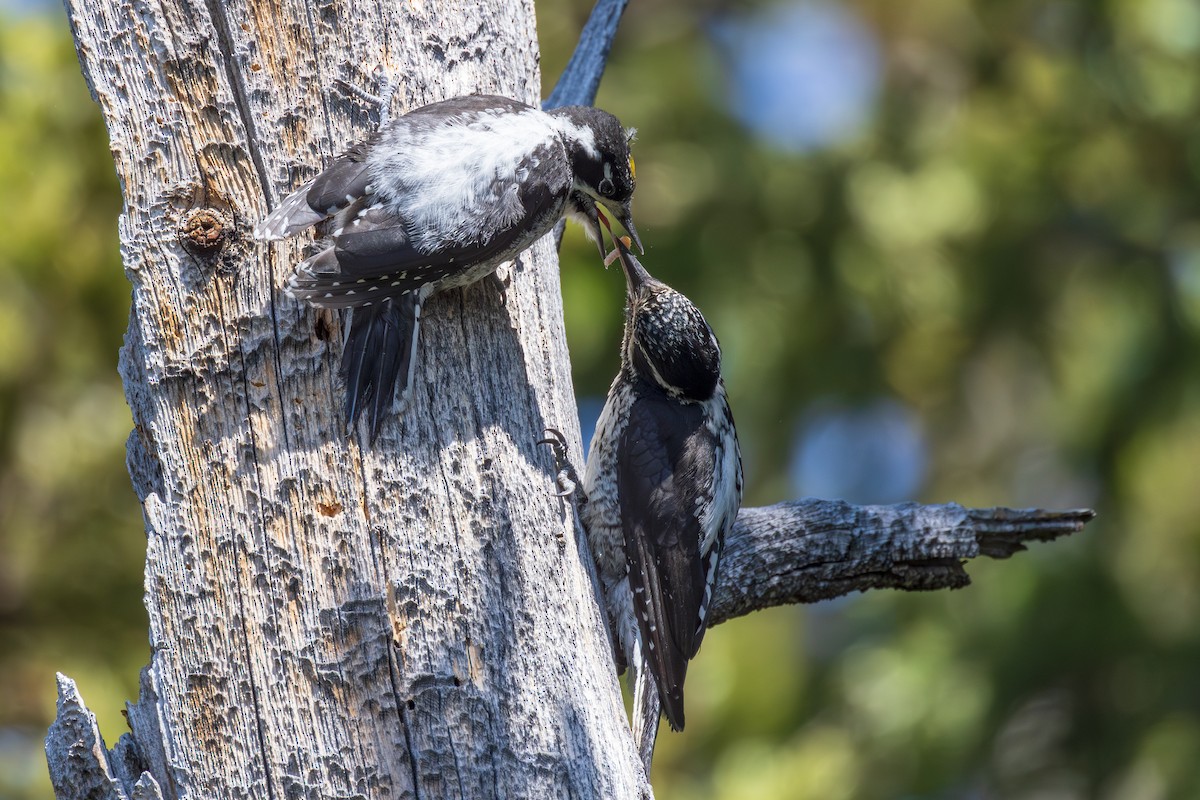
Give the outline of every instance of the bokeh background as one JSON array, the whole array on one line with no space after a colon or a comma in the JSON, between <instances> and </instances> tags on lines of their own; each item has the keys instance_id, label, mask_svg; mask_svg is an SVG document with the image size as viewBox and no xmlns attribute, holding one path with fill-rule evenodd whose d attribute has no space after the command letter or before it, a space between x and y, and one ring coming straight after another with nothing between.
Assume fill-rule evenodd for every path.
<instances>
[{"instance_id":1,"label":"bokeh background","mask_svg":"<svg viewBox=\"0 0 1200 800\"><path fill-rule=\"evenodd\" d=\"M714 629L689 674L688 731L661 737L654 781L660 800L1140 799L1200 797L1200 4L1192 0L788 0L735 3L633 0L597 103L639 127L637 213L650 269L697 301L720 336L746 463L748 505L810 495L864 502L949 501L985 506L1095 507L1101 515L1085 532L1000 562L972 562L970 589L928 594L877 592L813 606L760 613ZM73 675L111 745L125 728L120 711L149 655L140 589L145 535L122 460L130 422L115 365L129 301L115 238L120 199L101 121L81 79L61 8L45 0L0 4L0 798L49 797L41 740L54 712L54 671ZM563 277L570 344L585 431L590 429L617 363L622 285L618 272L597 269L592 247L573 229L564 244ZM538 6L547 92L566 60L590 3L545 1Z\"/></svg>"}]
</instances>

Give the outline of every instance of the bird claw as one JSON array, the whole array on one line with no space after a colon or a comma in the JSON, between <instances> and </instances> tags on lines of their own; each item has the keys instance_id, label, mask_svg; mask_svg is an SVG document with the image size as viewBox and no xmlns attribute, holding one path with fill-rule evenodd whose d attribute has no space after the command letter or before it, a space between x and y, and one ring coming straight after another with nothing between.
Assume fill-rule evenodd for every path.
<instances>
[{"instance_id":1,"label":"bird claw","mask_svg":"<svg viewBox=\"0 0 1200 800\"><path fill-rule=\"evenodd\" d=\"M510 282L511 281L501 277L498 271L490 274L484 280L496 293L502 307L507 307L508 303L507 289Z\"/></svg>"},{"instance_id":2,"label":"bird claw","mask_svg":"<svg viewBox=\"0 0 1200 800\"><path fill-rule=\"evenodd\" d=\"M557 429L548 427L545 431L546 437L538 441L538 445L550 445L553 451L556 472L555 480L558 491L554 492L555 497L566 498L573 497L579 488L579 482L577 474L567 458L567 441L564 435Z\"/></svg>"},{"instance_id":3,"label":"bird claw","mask_svg":"<svg viewBox=\"0 0 1200 800\"><path fill-rule=\"evenodd\" d=\"M333 78L333 84L349 95L377 108L379 117L379 128L385 126L390 118L391 101L399 85L398 79L381 65L377 65L372 72L372 77L379 86L380 90L378 95L372 94L347 80L340 78Z\"/></svg>"},{"instance_id":4,"label":"bird claw","mask_svg":"<svg viewBox=\"0 0 1200 800\"><path fill-rule=\"evenodd\" d=\"M544 432L547 438L539 439L537 444L551 445L556 450L556 459L560 450L565 450L567 442L564 435L556 428L547 427Z\"/></svg>"}]
</instances>

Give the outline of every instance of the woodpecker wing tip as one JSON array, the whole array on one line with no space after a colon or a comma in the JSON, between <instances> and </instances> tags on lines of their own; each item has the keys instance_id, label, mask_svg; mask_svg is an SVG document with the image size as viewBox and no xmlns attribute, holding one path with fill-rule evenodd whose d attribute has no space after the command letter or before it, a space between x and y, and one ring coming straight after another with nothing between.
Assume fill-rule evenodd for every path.
<instances>
[{"instance_id":1,"label":"woodpecker wing tip","mask_svg":"<svg viewBox=\"0 0 1200 800\"><path fill-rule=\"evenodd\" d=\"M253 233L255 239L261 241L278 241L286 238L296 231L288 231L288 224L291 217L287 208L282 206L262 219L255 227Z\"/></svg>"},{"instance_id":2,"label":"woodpecker wing tip","mask_svg":"<svg viewBox=\"0 0 1200 800\"><path fill-rule=\"evenodd\" d=\"M281 203L255 226L253 233L255 239L261 241L271 241L285 239L325 219L328 215L312 208L308 202L308 195L314 181L309 181L286 197Z\"/></svg>"}]
</instances>

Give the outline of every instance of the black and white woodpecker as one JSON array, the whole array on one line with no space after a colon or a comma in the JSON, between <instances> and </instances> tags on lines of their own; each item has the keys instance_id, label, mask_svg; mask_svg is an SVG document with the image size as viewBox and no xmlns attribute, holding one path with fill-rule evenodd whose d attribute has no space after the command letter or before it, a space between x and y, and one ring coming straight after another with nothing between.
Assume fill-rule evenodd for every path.
<instances>
[{"instance_id":1,"label":"black and white woodpecker","mask_svg":"<svg viewBox=\"0 0 1200 800\"><path fill-rule=\"evenodd\" d=\"M611 387L590 447L582 486L588 502L580 511L603 588L611 628L618 640L618 653L635 671L633 729L647 767L661 708L674 731L684 727L683 687L688 663L696 654L705 632L725 535L736 518L742 496L742 472L739 445L720 370L720 343L698 309L688 298L651 276L622 243L616 242L628 289L620 370Z\"/></svg>"},{"instance_id":2,"label":"black and white woodpecker","mask_svg":"<svg viewBox=\"0 0 1200 800\"><path fill-rule=\"evenodd\" d=\"M351 426L366 408L372 442L393 402L398 380L403 398L410 388L422 306L432 294L478 281L534 243L566 215L580 221L604 254L601 224L610 227L605 211L615 216L641 250L630 208L636 175L629 147L631 135L612 114L590 107L569 106L547 112L504 97L479 95L454 98L422 107L385 123L373 135L334 160L324 171L290 195L254 229L256 239L280 240L322 222L317 252L297 265L285 291L317 307L355 309L343 349L341 373L346 386L346 413Z\"/></svg>"}]
</instances>

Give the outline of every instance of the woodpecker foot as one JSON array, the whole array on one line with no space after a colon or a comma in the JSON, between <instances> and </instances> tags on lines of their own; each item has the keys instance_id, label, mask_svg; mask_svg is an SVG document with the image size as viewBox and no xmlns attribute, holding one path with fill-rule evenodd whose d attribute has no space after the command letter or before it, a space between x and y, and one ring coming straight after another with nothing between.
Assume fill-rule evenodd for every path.
<instances>
[{"instance_id":1,"label":"woodpecker foot","mask_svg":"<svg viewBox=\"0 0 1200 800\"><path fill-rule=\"evenodd\" d=\"M496 294L502 307L507 307L508 303L507 289L511 282L511 278L502 278L498 271L490 274L483 279L486 285L490 287ZM517 263L513 262L509 265L510 269ZM544 443L544 440L538 443Z\"/></svg>"},{"instance_id":2,"label":"woodpecker foot","mask_svg":"<svg viewBox=\"0 0 1200 800\"><path fill-rule=\"evenodd\" d=\"M554 428L547 428L545 432L546 438L539 440L538 444L550 445L554 456L556 473L555 480L558 491L554 492L556 497L570 497L578 487L578 480L577 475L567 456L567 443L564 435L558 430Z\"/></svg>"},{"instance_id":3,"label":"woodpecker foot","mask_svg":"<svg viewBox=\"0 0 1200 800\"><path fill-rule=\"evenodd\" d=\"M336 86L347 94L365 103L378 109L378 125L381 129L390 119L391 101L399 85L399 80L380 64L372 72L372 79L379 88L379 95L372 94L355 84L340 78L335 78L333 82Z\"/></svg>"},{"instance_id":4,"label":"woodpecker foot","mask_svg":"<svg viewBox=\"0 0 1200 800\"><path fill-rule=\"evenodd\" d=\"M577 499L576 495L582 496L582 490L579 485L578 475L567 457L567 442L564 435L558 430L554 428L547 428L545 432L546 437L537 443L551 446L554 456L556 473L555 480L558 491L554 492L557 497Z\"/></svg>"}]
</instances>

